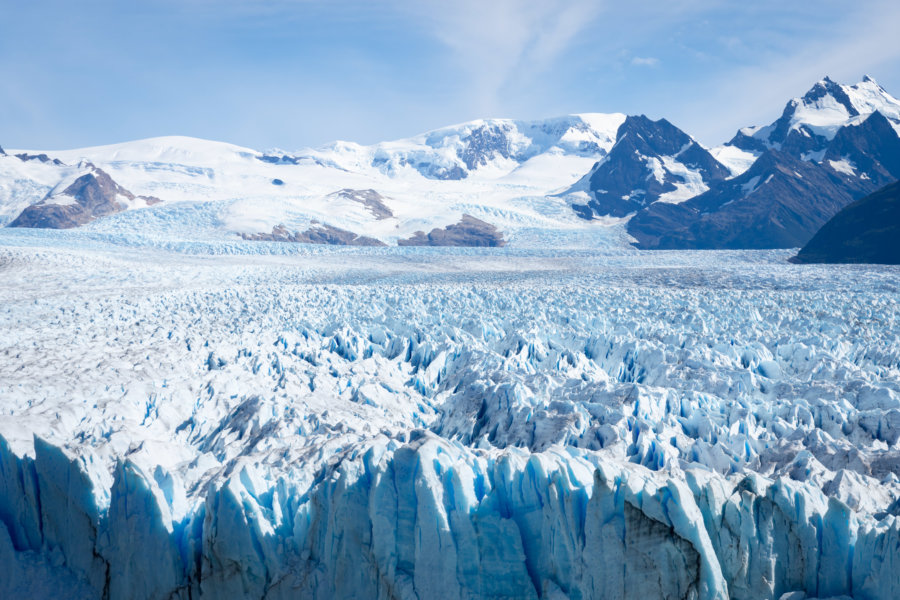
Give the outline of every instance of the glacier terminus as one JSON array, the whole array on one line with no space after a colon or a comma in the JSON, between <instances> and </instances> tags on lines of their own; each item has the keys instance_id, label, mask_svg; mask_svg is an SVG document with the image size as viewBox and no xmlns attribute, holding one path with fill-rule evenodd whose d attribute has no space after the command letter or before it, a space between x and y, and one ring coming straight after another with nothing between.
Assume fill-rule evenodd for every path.
<instances>
[{"instance_id":1,"label":"glacier terminus","mask_svg":"<svg viewBox=\"0 0 900 600\"><path fill-rule=\"evenodd\" d=\"M2 598L218 598L892 598L900 594L897 447L900 434L900 325L896 268L790 265L787 251L659 252L596 250L563 252L522 249L344 248L278 245L284 253L262 252L260 242L196 245L135 244L7 230L2 237L0 335L0 553Z\"/></svg>"}]
</instances>

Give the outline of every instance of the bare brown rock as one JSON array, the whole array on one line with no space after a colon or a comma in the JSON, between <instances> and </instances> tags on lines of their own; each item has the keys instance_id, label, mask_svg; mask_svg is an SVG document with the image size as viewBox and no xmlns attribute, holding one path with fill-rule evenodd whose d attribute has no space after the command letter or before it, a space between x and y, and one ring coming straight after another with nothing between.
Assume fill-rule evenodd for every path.
<instances>
[{"instance_id":1,"label":"bare brown rock","mask_svg":"<svg viewBox=\"0 0 900 600\"><path fill-rule=\"evenodd\" d=\"M92 171L81 176L60 193L48 196L39 202L26 208L8 227L67 229L86 224L102 217L122 211L127 207L118 201L121 196L129 200L142 199L149 205L161 202L157 197L136 196L116 183L109 175L99 168L93 167Z\"/></svg>"},{"instance_id":2,"label":"bare brown rock","mask_svg":"<svg viewBox=\"0 0 900 600\"><path fill-rule=\"evenodd\" d=\"M494 226L470 215L464 214L458 223L449 225L444 228L436 228L427 234L421 231L415 233L411 238L404 240L398 240L398 246L445 246L468 247L502 247L506 243L501 232Z\"/></svg>"},{"instance_id":3,"label":"bare brown rock","mask_svg":"<svg viewBox=\"0 0 900 600\"><path fill-rule=\"evenodd\" d=\"M359 190L346 188L330 194L330 197L338 198L342 198L361 203L379 220L390 218L394 216L392 212L384 203L385 198L375 190L371 189Z\"/></svg>"},{"instance_id":4,"label":"bare brown rock","mask_svg":"<svg viewBox=\"0 0 900 600\"><path fill-rule=\"evenodd\" d=\"M291 232L282 224L273 227L272 233L241 234L242 239L250 241L271 241L316 244L357 246L367 246L371 247L386 246L384 242L374 238L359 235L352 232L314 221L312 227L302 232L297 231Z\"/></svg>"}]
</instances>

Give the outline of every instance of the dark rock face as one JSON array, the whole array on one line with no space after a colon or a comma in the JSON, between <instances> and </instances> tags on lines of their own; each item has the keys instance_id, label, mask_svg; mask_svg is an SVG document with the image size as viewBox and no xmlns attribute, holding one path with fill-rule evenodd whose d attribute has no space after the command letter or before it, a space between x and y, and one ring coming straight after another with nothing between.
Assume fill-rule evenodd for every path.
<instances>
[{"instance_id":1,"label":"dark rock face","mask_svg":"<svg viewBox=\"0 0 900 600\"><path fill-rule=\"evenodd\" d=\"M723 182L707 192L679 205L658 203L639 213L629 222L628 232L637 239L639 247L649 249L705 249L774 248L797 247L806 242L825 221L853 199L852 191L845 186L839 175L814 163L806 162L770 149L742 176Z\"/></svg>"},{"instance_id":2,"label":"dark rock face","mask_svg":"<svg viewBox=\"0 0 900 600\"><path fill-rule=\"evenodd\" d=\"M839 130L831 141L821 138L824 143L817 151L824 152L821 162L805 161L797 151L767 149L748 171L736 178L718 183L705 193L677 206L656 204L638 214L629 222L628 232L638 240L638 247L650 249L706 248L791 248L805 245L824 223L849 203L900 177L900 138L884 115L876 112L857 125L848 125Z\"/></svg>"},{"instance_id":3,"label":"dark rock face","mask_svg":"<svg viewBox=\"0 0 900 600\"><path fill-rule=\"evenodd\" d=\"M272 184L278 186L282 186L284 185L284 181L280 179L276 178L272 180Z\"/></svg>"},{"instance_id":4,"label":"dark rock face","mask_svg":"<svg viewBox=\"0 0 900 600\"><path fill-rule=\"evenodd\" d=\"M900 182L895 182L847 206L826 223L791 261L798 263L861 263L900 264Z\"/></svg>"},{"instance_id":5,"label":"dark rock face","mask_svg":"<svg viewBox=\"0 0 900 600\"><path fill-rule=\"evenodd\" d=\"M158 198L142 196L137 197L113 181L109 175L95 166L91 172L81 176L59 194L46 197L42 201L27 208L8 226L14 227L64 229L73 228L91 222L99 218L122 211L127 207L117 202L120 196L129 200L142 199L149 205L161 202ZM67 200L65 204L53 203L58 199Z\"/></svg>"},{"instance_id":6,"label":"dark rock face","mask_svg":"<svg viewBox=\"0 0 900 600\"><path fill-rule=\"evenodd\" d=\"M446 246L469 247L501 247L505 245L502 232L499 232L495 226L469 215L463 215L459 223L449 225L444 228L434 228L429 234L419 231L411 238L404 240L398 240L398 246Z\"/></svg>"},{"instance_id":7,"label":"dark rock face","mask_svg":"<svg viewBox=\"0 0 900 600\"><path fill-rule=\"evenodd\" d=\"M14 155L24 162L33 160L37 160L43 163L51 163L58 166L64 166L64 163L58 159L52 159L46 154L41 154L33 155L23 153Z\"/></svg>"},{"instance_id":8,"label":"dark rock face","mask_svg":"<svg viewBox=\"0 0 900 600\"><path fill-rule=\"evenodd\" d=\"M390 218L394 216L392 212L384 203L385 198L376 191L372 189L358 190L345 188L329 195L335 198L342 198L361 203L379 220Z\"/></svg>"},{"instance_id":9,"label":"dark rock face","mask_svg":"<svg viewBox=\"0 0 900 600\"><path fill-rule=\"evenodd\" d=\"M900 178L900 138L886 117L875 111L859 125L842 127L827 147L822 164L834 170L834 162L849 161L854 167L855 175L845 174L848 185L856 185L862 191L869 192ZM868 181L862 178L864 174Z\"/></svg>"},{"instance_id":10,"label":"dark rock face","mask_svg":"<svg viewBox=\"0 0 900 600\"><path fill-rule=\"evenodd\" d=\"M5 156L6 154L1 145L0 148L0 155L1 155Z\"/></svg>"},{"instance_id":11,"label":"dark rock face","mask_svg":"<svg viewBox=\"0 0 900 600\"><path fill-rule=\"evenodd\" d=\"M588 177L588 190L592 198L587 204L580 204L573 207L580 216L590 219L595 215L621 217L628 215L656 202L662 194L676 190L676 183L682 182L682 178L668 170L663 164L663 158L670 158L699 173L706 183L723 180L730 175L727 169L685 133L664 119L653 121L645 116L628 116L617 132L617 141L605 159L597 163Z\"/></svg>"},{"instance_id":12,"label":"dark rock face","mask_svg":"<svg viewBox=\"0 0 900 600\"><path fill-rule=\"evenodd\" d=\"M466 140L465 146L459 150L457 154L469 170L485 165L498 156L505 158L511 158L509 135L509 128L497 125L484 125L472 130Z\"/></svg>"},{"instance_id":13,"label":"dark rock face","mask_svg":"<svg viewBox=\"0 0 900 600\"><path fill-rule=\"evenodd\" d=\"M257 157L260 161L272 164L286 164L295 165L299 164L300 160L299 158L287 155L263 155Z\"/></svg>"},{"instance_id":14,"label":"dark rock face","mask_svg":"<svg viewBox=\"0 0 900 600\"><path fill-rule=\"evenodd\" d=\"M291 232L283 225L274 226L272 233L241 234L242 239L250 241L270 241L317 244L378 247L387 245L378 239L358 235L352 232L321 223L313 222L313 226L302 232Z\"/></svg>"}]
</instances>

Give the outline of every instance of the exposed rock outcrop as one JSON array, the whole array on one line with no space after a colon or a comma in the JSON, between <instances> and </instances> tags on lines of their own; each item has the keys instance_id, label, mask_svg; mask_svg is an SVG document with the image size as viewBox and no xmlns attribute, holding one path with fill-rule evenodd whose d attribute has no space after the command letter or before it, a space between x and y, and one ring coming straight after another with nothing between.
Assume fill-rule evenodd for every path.
<instances>
[{"instance_id":1,"label":"exposed rock outcrop","mask_svg":"<svg viewBox=\"0 0 900 600\"><path fill-rule=\"evenodd\" d=\"M501 232L493 225L469 215L465 214L458 223L449 225L443 228L435 228L427 234L421 231L415 233L410 239L398 240L398 246L449 246L472 247L502 247L506 243Z\"/></svg>"},{"instance_id":2,"label":"exposed rock outcrop","mask_svg":"<svg viewBox=\"0 0 900 600\"><path fill-rule=\"evenodd\" d=\"M346 188L328 195L333 198L341 198L357 202L363 205L379 220L390 218L394 216L392 211L384 203L385 198L375 190L371 189L360 190Z\"/></svg>"},{"instance_id":3,"label":"exposed rock outcrop","mask_svg":"<svg viewBox=\"0 0 900 600\"><path fill-rule=\"evenodd\" d=\"M139 200L146 205L153 205L162 201L158 198L147 196L136 196L115 182L107 173L89 164L90 171L82 175L60 192L52 191L41 201L28 207L13 221L7 226L12 227L65 229L77 227L126 209L128 204Z\"/></svg>"},{"instance_id":4,"label":"exposed rock outcrop","mask_svg":"<svg viewBox=\"0 0 900 600\"><path fill-rule=\"evenodd\" d=\"M34 154L21 153L14 156L25 162L36 160L45 163L51 163L58 166L62 166L65 164L61 160L49 157L47 154L43 153L34 155Z\"/></svg>"},{"instance_id":5,"label":"exposed rock outcrop","mask_svg":"<svg viewBox=\"0 0 900 600\"><path fill-rule=\"evenodd\" d=\"M365 246L387 246L384 242L374 238L359 235L352 232L314 221L309 229L301 232L297 231L292 232L283 225L274 226L271 233L241 234L242 239L250 241L269 241L334 245Z\"/></svg>"}]
</instances>

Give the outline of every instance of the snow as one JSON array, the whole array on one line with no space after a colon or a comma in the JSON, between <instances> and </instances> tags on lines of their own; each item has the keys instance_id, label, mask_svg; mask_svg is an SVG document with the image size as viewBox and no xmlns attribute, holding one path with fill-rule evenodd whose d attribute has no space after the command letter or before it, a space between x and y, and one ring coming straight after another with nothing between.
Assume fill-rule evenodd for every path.
<instances>
[{"instance_id":1,"label":"snow","mask_svg":"<svg viewBox=\"0 0 900 600\"><path fill-rule=\"evenodd\" d=\"M570 188L611 148L625 115L584 114L531 122L498 119L476 121L433 131L408 139L366 146L345 142L295 153L259 152L233 145L183 137L164 137L99 147L47 153L73 166L87 161L110 174L114 181L137 196L155 196L162 203L149 207L143 202L125 203L129 210L89 225L95 231L164 236L174 239L235 239L237 234L267 232L279 224L291 230L305 230L314 220L357 233L375 237L391 245L420 231L456 223L464 213L489 220L509 239L539 245L562 235L576 236L593 246L596 228L573 213L570 203L553 196ZM74 178L77 167L34 167L10 157L0 157L0 166L14 166L15 188L0 197L0 218L10 222L28 205L40 200L52 189ZM342 189L372 189L384 196L395 218L378 220L360 204L346 200L335 202L332 193ZM463 179L440 180L425 175L442 170L461 172ZM472 151L475 162L470 169L461 157ZM21 194L27 187L36 190L31 194Z\"/></svg>"},{"instance_id":2,"label":"snow","mask_svg":"<svg viewBox=\"0 0 900 600\"><path fill-rule=\"evenodd\" d=\"M676 157L661 157L661 163L665 171L677 177L680 181L674 183L677 189L660 195L658 202L678 204L705 192L709 189L703 179L702 174L697 171L690 169L680 162L676 160Z\"/></svg>"},{"instance_id":3,"label":"snow","mask_svg":"<svg viewBox=\"0 0 900 600\"><path fill-rule=\"evenodd\" d=\"M871 114L876 111L880 112L886 117L895 122L900 121L900 101L886 91L873 79L867 76L861 82L851 86L841 86L850 99L853 105L861 115Z\"/></svg>"},{"instance_id":4,"label":"snow","mask_svg":"<svg viewBox=\"0 0 900 600\"><path fill-rule=\"evenodd\" d=\"M828 149L824 149L817 151L812 151L801 154L801 158L803 161L819 163L822 161Z\"/></svg>"},{"instance_id":5,"label":"snow","mask_svg":"<svg viewBox=\"0 0 900 600\"><path fill-rule=\"evenodd\" d=\"M758 158L759 154L743 150L734 146L726 145L711 148L709 151L715 159L728 168L732 176L737 176L748 170L753 163Z\"/></svg>"},{"instance_id":6,"label":"snow","mask_svg":"<svg viewBox=\"0 0 900 600\"><path fill-rule=\"evenodd\" d=\"M785 262L791 251L641 252L630 247L625 218L580 219L570 205L590 199L582 184L612 146L625 115L582 114L541 121L479 120L369 147L346 142L301 152L259 151L191 138L171 137L53 153L65 166L0 156L0 223L37 201L66 201L58 193L95 164L133 194L158 196L163 203L127 202L129 210L68 231L0 229L0 562L0 598L429 598L436 597L777 599L900 596L900 315L896 267L796 266ZM458 221L464 213L486 220L504 232L507 248L361 248L244 241L236 234L331 225L388 241ZM677 185L659 200L677 203L707 190L702 178L675 157L647 158L651 177ZM841 112L828 97L799 110L805 126L826 134ZM334 191L375 189L395 216L378 220L362 203ZM890 104L872 81L844 89L859 110ZM726 145L711 152L735 174L743 173L756 156ZM830 166L851 174L855 166L843 159ZM747 195L760 184L757 176L742 187Z\"/></svg>"},{"instance_id":7,"label":"snow","mask_svg":"<svg viewBox=\"0 0 900 600\"><path fill-rule=\"evenodd\" d=\"M824 137L829 140L833 139L838 130L849 121L851 116L846 107L831 95L827 95L811 103L799 102L795 105L790 124L791 129L801 130L801 126L817 135Z\"/></svg>"},{"instance_id":8,"label":"snow","mask_svg":"<svg viewBox=\"0 0 900 600\"><path fill-rule=\"evenodd\" d=\"M887 117L896 130L900 124L900 101L888 93L869 77L865 77L862 82L852 85L837 84L827 79L818 82L813 89L826 92L816 99L802 98L794 98L789 102L786 112L789 116L789 129L806 136L813 135L820 136L827 140L832 140L839 129L845 126L859 124L876 111ZM750 127L739 130L745 134L764 142L768 146L778 149L779 145L770 141L770 137L775 129L773 124L765 127Z\"/></svg>"},{"instance_id":9,"label":"snow","mask_svg":"<svg viewBox=\"0 0 900 600\"><path fill-rule=\"evenodd\" d=\"M0 597L52 597L64 588L84 597L195 597L515 597L778 598L785 594L892 598L900 592L896 566L900 527L894 518L900 433L900 321L896 268L797 266L786 263L787 251L645 253L618 246L605 250L334 248L227 241L191 242L81 230L64 232L1 230L0 235L0 506L0 560L15 567L0 574Z\"/></svg>"},{"instance_id":10,"label":"snow","mask_svg":"<svg viewBox=\"0 0 900 600\"><path fill-rule=\"evenodd\" d=\"M795 100L795 108L790 125L792 129L804 128L829 140L833 139L838 130L854 121L861 121L876 111L894 122L900 121L900 102L888 93L870 78L866 77L863 81L854 85L840 85L824 81L819 84L836 86L849 100L850 106L859 114L855 116L851 115L847 107L830 93L812 102Z\"/></svg>"},{"instance_id":11,"label":"snow","mask_svg":"<svg viewBox=\"0 0 900 600\"><path fill-rule=\"evenodd\" d=\"M856 166L852 162L845 158L838 161L830 160L828 162L831 167L836 171L852 177L856 177Z\"/></svg>"},{"instance_id":12,"label":"snow","mask_svg":"<svg viewBox=\"0 0 900 600\"><path fill-rule=\"evenodd\" d=\"M747 196L755 191L758 186L761 176L755 176L750 179L742 185L743 196Z\"/></svg>"}]
</instances>

